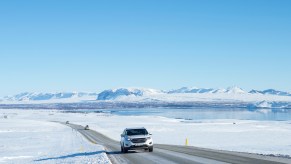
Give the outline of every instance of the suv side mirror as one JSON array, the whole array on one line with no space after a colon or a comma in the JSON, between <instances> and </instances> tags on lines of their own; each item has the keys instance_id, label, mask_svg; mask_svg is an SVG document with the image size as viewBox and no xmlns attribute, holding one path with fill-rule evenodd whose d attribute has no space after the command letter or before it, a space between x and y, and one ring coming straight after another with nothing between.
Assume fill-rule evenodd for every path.
<instances>
[{"instance_id":1,"label":"suv side mirror","mask_svg":"<svg viewBox=\"0 0 291 164\"><path fill-rule=\"evenodd\" d=\"M152 133L149 133L149 135L152 135Z\"/></svg>"}]
</instances>

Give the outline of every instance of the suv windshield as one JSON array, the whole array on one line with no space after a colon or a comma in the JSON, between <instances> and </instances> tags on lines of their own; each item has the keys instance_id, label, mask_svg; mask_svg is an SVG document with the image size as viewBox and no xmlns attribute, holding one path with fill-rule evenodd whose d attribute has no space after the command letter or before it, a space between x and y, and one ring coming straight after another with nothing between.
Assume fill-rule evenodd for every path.
<instances>
[{"instance_id":1,"label":"suv windshield","mask_svg":"<svg viewBox=\"0 0 291 164\"><path fill-rule=\"evenodd\" d=\"M126 130L128 136L137 135L147 135L148 133L146 129L129 129L131 130Z\"/></svg>"}]
</instances>

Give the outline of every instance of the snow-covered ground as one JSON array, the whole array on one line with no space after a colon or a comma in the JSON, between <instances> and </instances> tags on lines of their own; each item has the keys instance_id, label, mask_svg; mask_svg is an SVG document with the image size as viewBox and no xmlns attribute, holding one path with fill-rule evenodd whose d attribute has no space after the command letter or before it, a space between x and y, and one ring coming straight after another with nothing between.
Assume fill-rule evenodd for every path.
<instances>
[{"instance_id":1,"label":"snow-covered ground","mask_svg":"<svg viewBox=\"0 0 291 164\"><path fill-rule=\"evenodd\" d=\"M37 119L37 111L22 111L12 110L14 111L1 110L0 129L0 163L72 163L110 163L110 162L102 146L89 143L85 138L75 131L70 128L54 122L48 122L48 120L53 120L49 114L47 119ZM7 115L7 119L3 118ZM26 117L23 117L25 113Z\"/></svg>"},{"instance_id":2,"label":"snow-covered ground","mask_svg":"<svg viewBox=\"0 0 291 164\"><path fill-rule=\"evenodd\" d=\"M11 123L16 119L42 121L37 127L52 125L51 126L58 126L54 123L44 123L44 121L69 121L73 123L84 125L89 125L91 129L94 129L116 140L119 140L122 130L127 127L145 127L153 134L154 142L166 144L184 145L187 137L190 146L195 146L215 149L265 154L286 155L291 156L291 121L262 121L240 120L188 120L174 119L156 116L120 116L102 113L63 113L59 111L46 110L0 110L1 118L4 114L8 116L8 119L1 119L1 123L0 128L5 130L6 126L4 123L11 119ZM1 152L1 158L8 157L9 153ZM20 153L12 156L34 156L29 154L22 154ZM49 158L46 156L44 157L38 157L33 159ZM77 149L76 152L81 145L76 146L71 146ZM3 134L7 135L6 133L0 132L1 138ZM5 142L1 141L1 148ZM68 130L67 134L73 133ZM77 137L76 134L70 135ZM70 146L70 142L66 144ZM11 136L18 136L17 134ZM40 128L36 130L41 130Z\"/></svg>"}]
</instances>

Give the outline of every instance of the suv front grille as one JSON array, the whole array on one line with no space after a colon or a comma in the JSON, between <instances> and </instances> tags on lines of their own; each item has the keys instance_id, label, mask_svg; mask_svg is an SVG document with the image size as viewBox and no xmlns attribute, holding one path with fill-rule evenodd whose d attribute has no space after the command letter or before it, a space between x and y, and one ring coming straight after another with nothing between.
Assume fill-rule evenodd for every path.
<instances>
[{"instance_id":1,"label":"suv front grille","mask_svg":"<svg viewBox=\"0 0 291 164\"><path fill-rule=\"evenodd\" d=\"M134 143L142 143L146 142L147 139L145 138L135 138L130 140Z\"/></svg>"}]
</instances>

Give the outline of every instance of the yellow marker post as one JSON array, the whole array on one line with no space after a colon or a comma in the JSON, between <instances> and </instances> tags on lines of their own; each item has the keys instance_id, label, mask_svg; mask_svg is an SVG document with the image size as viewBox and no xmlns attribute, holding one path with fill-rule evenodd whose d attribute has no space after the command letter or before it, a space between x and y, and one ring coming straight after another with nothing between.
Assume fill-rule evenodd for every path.
<instances>
[{"instance_id":1,"label":"yellow marker post","mask_svg":"<svg viewBox=\"0 0 291 164\"><path fill-rule=\"evenodd\" d=\"M83 146L81 146L80 149L81 152L85 151L84 150Z\"/></svg>"},{"instance_id":2,"label":"yellow marker post","mask_svg":"<svg viewBox=\"0 0 291 164\"><path fill-rule=\"evenodd\" d=\"M185 146L188 146L188 138L186 138Z\"/></svg>"}]
</instances>

